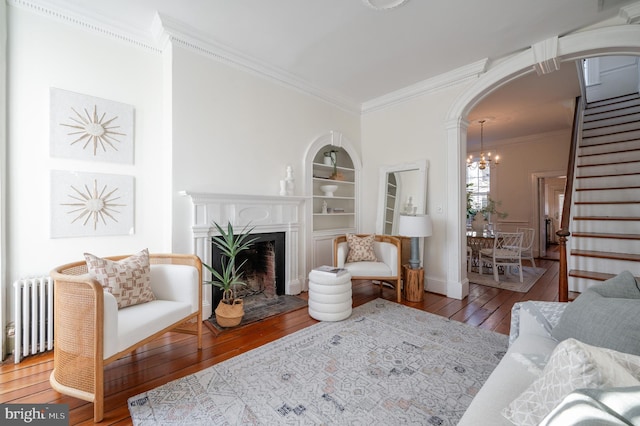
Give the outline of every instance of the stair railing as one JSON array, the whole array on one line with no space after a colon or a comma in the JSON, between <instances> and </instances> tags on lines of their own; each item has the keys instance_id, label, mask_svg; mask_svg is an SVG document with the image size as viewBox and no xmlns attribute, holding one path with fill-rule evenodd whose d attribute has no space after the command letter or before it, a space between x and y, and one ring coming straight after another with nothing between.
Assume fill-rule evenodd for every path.
<instances>
[{"instance_id":1,"label":"stair railing","mask_svg":"<svg viewBox=\"0 0 640 426\"><path fill-rule=\"evenodd\" d=\"M577 97L575 103L573 124L567 172L564 201L562 214L560 228L556 233L558 237L559 247L559 281L558 300L561 302L568 302L568 275L567 244L568 238L571 234L569 230L571 214L572 199L575 176L575 171L578 143L581 136L581 132L584 106L583 97Z\"/></svg>"}]
</instances>

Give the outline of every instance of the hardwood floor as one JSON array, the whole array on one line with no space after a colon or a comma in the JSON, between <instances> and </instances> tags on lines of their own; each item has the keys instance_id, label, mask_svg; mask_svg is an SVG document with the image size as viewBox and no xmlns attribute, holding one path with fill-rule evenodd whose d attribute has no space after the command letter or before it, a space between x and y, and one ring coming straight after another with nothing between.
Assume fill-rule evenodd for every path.
<instances>
[{"instance_id":1,"label":"hardwood floor","mask_svg":"<svg viewBox=\"0 0 640 426\"><path fill-rule=\"evenodd\" d=\"M202 350L197 352L195 337L176 333L169 333L107 367L105 374L105 417L102 425L126 425L131 423L126 401L130 397L168 382L198 371L316 323L303 308L290 313L271 318L239 329L226 331L216 337L205 327ZM557 301L558 283L558 262L552 260L536 259L537 265L548 269L528 293L520 293L471 284L469 297L462 300L448 298L438 294L426 293L423 302L402 302L405 305L475 326L505 334L509 333L510 311L515 302L530 300ZM90 403L62 395L52 390L48 382L53 364L52 352L30 357L16 365L10 357L0 367L0 403L55 403L68 404L70 411L70 424L93 424L93 407ZM353 304L358 306L379 297L379 287L368 281L353 281ZM382 298L389 300L395 300L395 291L390 288L384 288Z\"/></svg>"}]
</instances>

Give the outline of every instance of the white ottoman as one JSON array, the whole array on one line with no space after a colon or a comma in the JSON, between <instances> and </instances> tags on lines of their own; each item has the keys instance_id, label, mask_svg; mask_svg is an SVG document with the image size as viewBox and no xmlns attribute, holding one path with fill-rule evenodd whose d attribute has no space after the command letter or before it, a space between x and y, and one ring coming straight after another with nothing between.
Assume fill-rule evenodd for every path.
<instances>
[{"instance_id":1,"label":"white ottoman","mask_svg":"<svg viewBox=\"0 0 640 426\"><path fill-rule=\"evenodd\" d=\"M309 275L309 290L308 305L309 315L315 319L322 321L338 321L346 319L351 315L352 309L352 292L351 275L348 273L338 276L328 273L316 271L312 270Z\"/></svg>"}]
</instances>

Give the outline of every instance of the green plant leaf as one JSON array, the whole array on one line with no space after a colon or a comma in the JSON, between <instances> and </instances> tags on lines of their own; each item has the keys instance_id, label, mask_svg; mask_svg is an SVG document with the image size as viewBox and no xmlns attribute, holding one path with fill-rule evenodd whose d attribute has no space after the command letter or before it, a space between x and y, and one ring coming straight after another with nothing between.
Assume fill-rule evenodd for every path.
<instances>
[{"instance_id":1,"label":"green plant leaf","mask_svg":"<svg viewBox=\"0 0 640 426\"><path fill-rule=\"evenodd\" d=\"M212 222L220 235L212 237L212 241L221 252L221 269L219 272L211 266L203 263L203 266L212 274L212 280L203 282L206 284L210 284L226 291L230 290L235 286L246 286L247 284L241 280L243 273L241 270L247 260L236 266L236 259L239 253L250 248L251 246L258 238L250 235L251 231L255 228L250 228L248 224L236 235L230 222L228 223L226 231L218 223Z\"/></svg>"}]
</instances>

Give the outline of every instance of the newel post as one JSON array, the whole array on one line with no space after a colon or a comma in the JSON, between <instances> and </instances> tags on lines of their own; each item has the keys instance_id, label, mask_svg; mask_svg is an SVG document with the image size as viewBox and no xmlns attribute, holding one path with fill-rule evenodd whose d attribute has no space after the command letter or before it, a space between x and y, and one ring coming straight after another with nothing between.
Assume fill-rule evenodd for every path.
<instances>
[{"instance_id":1,"label":"newel post","mask_svg":"<svg viewBox=\"0 0 640 426\"><path fill-rule=\"evenodd\" d=\"M558 237L559 245L559 290L558 294L559 302L568 302L568 277L567 254L566 244L567 240L570 235L569 231L565 229L561 229L555 233Z\"/></svg>"}]
</instances>

